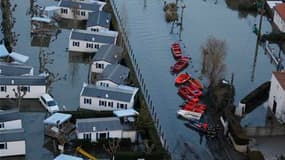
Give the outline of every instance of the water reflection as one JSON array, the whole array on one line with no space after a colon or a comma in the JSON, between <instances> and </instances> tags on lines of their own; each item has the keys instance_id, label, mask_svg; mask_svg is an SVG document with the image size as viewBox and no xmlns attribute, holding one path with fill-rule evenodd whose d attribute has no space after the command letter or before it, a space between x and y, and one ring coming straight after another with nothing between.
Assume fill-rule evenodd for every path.
<instances>
[{"instance_id":1,"label":"water reflection","mask_svg":"<svg viewBox=\"0 0 285 160\"><path fill-rule=\"evenodd\" d=\"M66 29L74 29L72 28L76 29L74 28L79 29L86 29L86 21L73 20L69 19L60 19L58 22L57 20L59 28Z\"/></svg>"},{"instance_id":2,"label":"water reflection","mask_svg":"<svg viewBox=\"0 0 285 160\"><path fill-rule=\"evenodd\" d=\"M69 62L72 63L82 63L89 64L91 61L94 55L94 53L85 53L79 52L69 51Z\"/></svg>"}]
</instances>

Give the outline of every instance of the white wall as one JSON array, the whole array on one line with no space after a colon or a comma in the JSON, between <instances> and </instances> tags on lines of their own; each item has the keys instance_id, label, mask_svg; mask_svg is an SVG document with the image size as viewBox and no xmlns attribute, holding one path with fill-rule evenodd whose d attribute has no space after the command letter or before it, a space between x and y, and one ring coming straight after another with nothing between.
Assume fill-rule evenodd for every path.
<instances>
[{"instance_id":1,"label":"white wall","mask_svg":"<svg viewBox=\"0 0 285 160\"><path fill-rule=\"evenodd\" d=\"M117 103L120 103L127 104L127 109L133 108L133 103L127 102L118 101L109 99L101 98L99 99L101 100L106 100L107 102L107 106L99 106L99 100L98 98L94 97L90 97L80 96L80 108L84 109L100 111L111 111L120 109L122 108L117 108ZM90 104L84 104L84 98L90 98L92 99L92 103ZM108 102L110 102L108 101L113 102L113 107L108 106Z\"/></svg>"},{"instance_id":2,"label":"white wall","mask_svg":"<svg viewBox=\"0 0 285 160\"><path fill-rule=\"evenodd\" d=\"M277 80L274 75L272 75L271 82L270 90L269 95L268 104L271 110L273 111L273 106L274 98L277 103L276 110L276 114L274 115L278 118L276 119L281 119L283 114L285 113L285 92ZM283 116L284 118L284 115Z\"/></svg>"},{"instance_id":3,"label":"white wall","mask_svg":"<svg viewBox=\"0 0 285 160\"><path fill-rule=\"evenodd\" d=\"M81 12L82 11L86 12L85 13L85 16L81 16L81 14L79 15L75 14L77 15L75 15L72 10L73 9L62 7L61 8L66 9L67 9L68 14L67 12L67 14L61 13L61 9L60 8L56 10L56 12L55 10L56 15L60 16L61 18L70 19L83 20L87 20L88 18L88 14L92 12L94 11L91 11L79 9L77 10Z\"/></svg>"},{"instance_id":4,"label":"white wall","mask_svg":"<svg viewBox=\"0 0 285 160\"><path fill-rule=\"evenodd\" d=\"M30 86L30 92L26 92L26 95L22 98L26 99L24 98L39 98L42 94L46 93L46 86ZM15 93L13 91L14 88L16 92L17 90L17 85L8 85L6 91L7 92L0 92L0 98L7 98L8 95L9 97L10 98L15 98ZM20 86L22 86L21 84ZM24 86L26 86L25 84Z\"/></svg>"},{"instance_id":5,"label":"white wall","mask_svg":"<svg viewBox=\"0 0 285 160\"><path fill-rule=\"evenodd\" d=\"M99 44L99 48L100 48L100 46L109 44L107 43L93 42L78 40L77 40L69 39L69 51L81 52L85 52L90 53L97 52L98 50L96 47L95 49L95 44ZM88 44L86 43L93 44L93 48L86 48L86 44ZM77 46L73 46L73 42L79 42L79 47Z\"/></svg>"},{"instance_id":6,"label":"white wall","mask_svg":"<svg viewBox=\"0 0 285 160\"><path fill-rule=\"evenodd\" d=\"M15 120L7 121L4 122L4 128L0 128L0 132L1 130L14 129L18 129L22 128L22 122L19 118L19 120Z\"/></svg>"},{"instance_id":7,"label":"white wall","mask_svg":"<svg viewBox=\"0 0 285 160\"><path fill-rule=\"evenodd\" d=\"M109 65L111 64L105 61L94 61L91 66L91 72L94 73L102 73L105 68ZM99 64L104 64L104 69L100 68L96 68L96 63Z\"/></svg>"},{"instance_id":8,"label":"white wall","mask_svg":"<svg viewBox=\"0 0 285 160\"><path fill-rule=\"evenodd\" d=\"M275 9L274 11L274 15L273 20L274 22L281 32L285 32L285 23L283 19L281 17Z\"/></svg>"},{"instance_id":9,"label":"white wall","mask_svg":"<svg viewBox=\"0 0 285 160\"><path fill-rule=\"evenodd\" d=\"M136 131L123 131L122 134L122 138L130 138L131 140L131 142L135 142L136 140Z\"/></svg>"},{"instance_id":10,"label":"white wall","mask_svg":"<svg viewBox=\"0 0 285 160\"><path fill-rule=\"evenodd\" d=\"M108 132L109 132L109 138L122 138L122 130L114 130L114 131L103 131L95 132L91 132L91 141L94 142L98 141L97 140L96 137L96 133L98 133L98 139L100 138L99 135L101 133L106 133L106 136ZM83 139L83 134L86 133L90 133L90 132L77 132L77 139Z\"/></svg>"},{"instance_id":11,"label":"white wall","mask_svg":"<svg viewBox=\"0 0 285 160\"><path fill-rule=\"evenodd\" d=\"M26 149L25 142L24 140L22 141L17 141L7 142L7 149L3 149L1 150L0 148L0 157L11 156L21 155L25 155L26 153Z\"/></svg>"},{"instance_id":12,"label":"white wall","mask_svg":"<svg viewBox=\"0 0 285 160\"><path fill-rule=\"evenodd\" d=\"M109 29L110 28L106 28L101 26L89 26L91 27L87 27L87 29L88 31L97 32L92 30L92 29L97 30L98 28L98 32L104 31L108 31Z\"/></svg>"},{"instance_id":13,"label":"white wall","mask_svg":"<svg viewBox=\"0 0 285 160\"><path fill-rule=\"evenodd\" d=\"M100 86L109 87L118 87L118 84L115 83L109 80L100 80L96 82L96 85ZM108 86L105 85L108 84Z\"/></svg>"}]
</instances>

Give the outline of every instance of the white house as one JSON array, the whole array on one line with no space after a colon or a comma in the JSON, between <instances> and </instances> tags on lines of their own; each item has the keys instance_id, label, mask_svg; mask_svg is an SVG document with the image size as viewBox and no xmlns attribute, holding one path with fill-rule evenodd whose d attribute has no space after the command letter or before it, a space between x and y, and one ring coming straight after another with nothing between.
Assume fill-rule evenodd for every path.
<instances>
[{"instance_id":1,"label":"white house","mask_svg":"<svg viewBox=\"0 0 285 160\"><path fill-rule=\"evenodd\" d=\"M46 77L42 76L0 76L0 98L16 98L15 93L20 92L21 94L25 92L27 92L26 93L23 98L39 98L42 94L46 93Z\"/></svg>"},{"instance_id":2,"label":"white house","mask_svg":"<svg viewBox=\"0 0 285 160\"><path fill-rule=\"evenodd\" d=\"M273 21L279 29L281 32L285 32L285 3L280 3L282 4L277 4L274 8L274 14Z\"/></svg>"},{"instance_id":3,"label":"white house","mask_svg":"<svg viewBox=\"0 0 285 160\"><path fill-rule=\"evenodd\" d=\"M18 112L10 111L0 111L0 131L6 130L17 129L23 128L22 125L22 121L19 116Z\"/></svg>"},{"instance_id":4,"label":"white house","mask_svg":"<svg viewBox=\"0 0 285 160\"><path fill-rule=\"evenodd\" d=\"M110 64L112 65L108 65L101 74L96 77L96 85L107 87L116 87L122 84L126 84L127 79L129 76L129 72L130 72L129 68L119 64Z\"/></svg>"},{"instance_id":5,"label":"white house","mask_svg":"<svg viewBox=\"0 0 285 160\"><path fill-rule=\"evenodd\" d=\"M98 118L78 119L76 121L76 130L77 138L80 139L91 140L89 141L95 142L100 139L119 138L119 139L124 138L130 138L131 142L135 142L136 138L136 131L131 129L127 126L122 125L117 117L105 117L103 118Z\"/></svg>"},{"instance_id":6,"label":"white house","mask_svg":"<svg viewBox=\"0 0 285 160\"><path fill-rule=\"evenodd\" d=\"M92 3L93 2L87 3L85 2L88 0L83 0L83 2L82 2L79 0L75 1L69 0L61 0L58 5L58 9L55 10L55 14L60 17L63 18L68 19L87 20L88 18L88 14L92 12L101 11L103 8L105 4L105 3L96 2Z\"/></svg>"},{"instance_id":7,"label":"white house","mask_svg":"<svg viewBox=\"0 0 285 160\"><path fill-rule=\"evenodd\" d=\"M105 45L101 47L100 48L93 58L91 66L91 73L102 73L105 68L109 65L112 64L116 64L120 62L122 58L123 54L123 50L121 47L111 44L113 45Z\"/></svg>"},{"instance_id":8,"label":"white house","mask_svg":"<svg viewBox=\"0 0 285 160\"><path fill-rule=\"evenodd\" d=\"M138 88L121 85L117 87L105 87L93 85L88 85L84 84L80 94L80 108L83 109L102 111L110 111L124 109L128 109L133 108L134 104L135 96L138 90Z\"/></svg>"},{"instance_id":9,"label":"white house","mask_svg":"<svg viewBox=\"0 0 285 160\"><path fill-rule=\"evenodd\" d=\"M111 17L112 17L110 13L103 11L99 11L90 13L89 14L87 22L87 30L95 32L97 32L109 30L111 21Z\"/></svg>"},{"instance_id":10,"label":"white house","mask_svg":"<svg viewBox=\"0 0 285 160\"><path fill-rule=\"evenodd\" d=\"M76 29L72 29L69 38L69 51L81 52L85 52L90 53L97 52L100 47L104 45L112 44L116 44L117 36L118 36L118 32L114 31L107 31L95 32L83 30Z\"/></svg>"},{"instance_id":11,"label":"white house","mask_svg":"<svg viewBox=\"0 0 285 160\"><path fill-rule=\"evenodd\" d=\"M22 64L16 63L12 63L0 62L0 75L9 76L32 76L33 74L33 67L24 65Z\"/></svg>"},{"instance_id":12,"label":"white house","mask_svg":"<svg viewBox=\"0 0 285 160\"><path fill-rule=\"evenodd\" d=\"M277 119L281 122L285 123L285 72L273 72L271 80L271 84L270 89L268 103L269 107L275 115Z\"/></svg>"},{"instance_id":13,"label":"white house","mask_svg":"<svg viewBox=\"0 0 285 160\"><path fill-rule=\"evenodd\" d=\"M25 155L26 153L26 146L24 136L24 130L22 129L15 129L11 130L6 130L0 131L0 157L16 156L21 155Z\"/></svg>"}]
</instances>

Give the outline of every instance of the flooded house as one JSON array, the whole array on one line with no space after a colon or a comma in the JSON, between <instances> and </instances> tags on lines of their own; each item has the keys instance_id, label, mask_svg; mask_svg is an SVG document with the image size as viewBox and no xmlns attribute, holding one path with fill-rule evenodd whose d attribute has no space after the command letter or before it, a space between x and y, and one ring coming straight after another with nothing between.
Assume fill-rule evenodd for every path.
<instances>
[{"instance_id":1,"label":"flooded house","mask_svg":"<svg viewBox=\"0 0 285 160\"><path fill-rule=\"evenodd\" d=\"M83 139L88 140L92 142L96 142L101 139L117 138L119 139L124 138L128 138L132 141L130 142L135 142L136 140L136 130L126 125L121 124L119 118L115 117L106 117L102 118L98 118L78 119L76 121L76 130L77 138L79 139Z\"/></svg>"},{"instance_id":2,"label":"flooded house","mask_svg":"<svg viewBox=\"0 0 285 160\"><path fill-rule=\"evenodd\" d=\"M17 63L12 63L0 62L0 75L7 76L33 76L33 70L34 70L32 66L29 66Z\"/></svg>"},{"instance_id":3,"label":"flooded house","mask_svg":"<svg viewBox=\"0 0 285 160\"><path fill-rule=\"evenodd\" d=\"M123 54L123 48L120 47L112 44L110 45L105 45L100 48L93 58L91 66L91 73L97 74L98 73L102 73L105 68L109 65L113 64L117 64L121 61Z\"/></svg>"},{"instance_id":4,"label":"flooded house","mask_svg":"<svg viewBox=\"0 0 285 160\"><path fill-rule=\"evenodd\" d=\"M121 85L117 87L105 87L93 85L90 85L84 84L82 89L80 93L80 108L83 109L101 111L109 111L118 110L129 109L134 107L135 96L138 90L138 88L122 85Z\"/></svg>"},{"instance_id":5,"label":"flooded house","mask_svg":"<svg viewBox=\"0 0 285 160\"><path fill-rule=\"evenodd\" d=\"M24 94L24 99L33 98L39 98L42 94L46 93L46 77L42 76L0 76L0 98L16 98L16 92L17 94L19 93Z\"/></svg>"},{"instance_id":6,"label":"flooded house","mask_svg":"<svg viewBox=\"0 0 285 160\"><path fill-rule=\"evenodd\" d=\"M104 45L112 44L116 44L118 33L119 32L111 31L93 32L89 31L76 29L72 29L69 38L69 45L68 50L70 51L79 52L92 53L97 52L100 47Z\"/></svg>"},{"instance_id":7,"label":"flooded house","mask_svg":"<svg viewBox=\"0 0 285 160\"><path fill-rule=\"evenodd\" d=\"M0 111L0 157L17 156L26 154L26 145L24 135L24 130L22 126L22 121L19 116L18 112L8 111Z\"/></svg>"},{"instance_id":8,"label":"flooded house","mask_svg":"<svg viewBox=\"0 0 285 160\"><path fill-rule=\"evenodd\" d=\"M268 103L270 109L276 117L279 122L284 123L285 123L285 72L273 72L271 80Z\"/></svg>"},{"instance_id":9,"label":"flooded house","mask_svg":"<svg viewBox=\"0 0 285 160\"><path fill-rule=\"evenodd\" d=\"M72 116L71 114L59 113L55 113L53 114L44 120L45 129L45 135L50 137L57 141L58 146L57 146L59 150L63 151L64 150L64 146L69 140L71 134L75 128L75 127L70 121L70 120Z\"/></svg>"},{"instance_id":10,"label":"flooded house","mask_svg":"<svg viewBox=\"0 0 285 160\"><path fill-rule=\"evenodd\" d=\"M109 87L117 87L122 84L126 84L127 82L128 77L129 79L129 74L130 70L129 68L124 66L120 64L111 64L106 67L103 72L96 77L96 85L100 86Z\"/></svg>"},{"instance_id":11,"label":"flooded house","mask_svg":"<svg viewBox=\"0 0 285 160\"><path fill-rule=\"evenodd\" d=\"M104 11L99 11L90 13L89 14L87 22L87 30L95 32L105 31L110 29L111 17L113 16L109 13Z\"/></svg>"},{"instance_id":12,"label":"flooded house","mask_svg":"<svg viewBox=\"0 0 285 160\"><path fill-rule=\"evenodd\" d=\"M285 32L285 3L279 3L281 4L277 4L274 8L274 12L273 21L277 27L278 27L281 32Z\"/></svg>"},{"instance_id":13,"label":"flooded house","mask_svg":"<svg viewBox=\"0 0 285 160\"><path fill-rule=\"evenodd\" d=\"M58 17L66 19L86 20L88 19L88 17L89 13L93 12L100 11L102 10L105 4L106 3L92 2L88 3L84 3L80 1L62 0L61 0L58 5L58 8L59 9L55 10L55 15ZM86 0L83 1L86 2Z\"/></svg>"}]
</instances>

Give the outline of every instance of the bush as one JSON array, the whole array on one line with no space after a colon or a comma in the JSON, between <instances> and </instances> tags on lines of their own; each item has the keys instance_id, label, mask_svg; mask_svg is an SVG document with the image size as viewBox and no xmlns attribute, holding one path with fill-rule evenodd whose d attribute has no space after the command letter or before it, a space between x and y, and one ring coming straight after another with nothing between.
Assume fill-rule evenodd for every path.
<instances>
[{"instance_id":1,"label":"bush","mask_svg":"<svg viewBox=\"0 0 285 160\"><path fill-rule=\"evenodd\" d=\"M229 130L236 144L241 145L247 145L249 142L249 137L245 134L240 125L241 124L231 121L229 124Z\"/></svg>"},{"instance_id":2,"label":"bush","mask_svg":"<svg viewBox=\"0 0 285 160\"><path fill-rule=\"evenodd\" d=\"M259 151L252 151L248 153L248 160L265 160L263 154Z\"/></svg>"}]
</instances>

